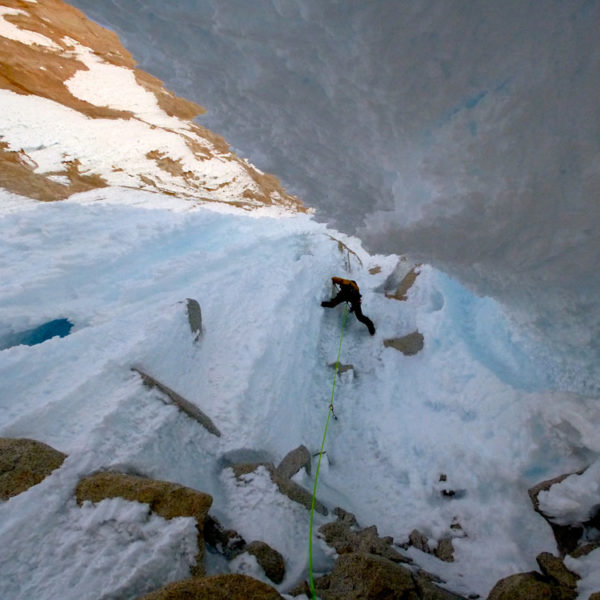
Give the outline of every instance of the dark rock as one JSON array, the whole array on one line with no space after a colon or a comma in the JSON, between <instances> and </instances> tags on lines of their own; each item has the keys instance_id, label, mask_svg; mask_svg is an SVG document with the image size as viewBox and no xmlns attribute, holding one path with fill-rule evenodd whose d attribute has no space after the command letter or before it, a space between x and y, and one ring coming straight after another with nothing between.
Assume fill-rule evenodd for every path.
<instances>
[{"instance_id":1,"label":"dark rock","mask_svg":"<svg viewBox=\"0 0 600 600\"><path fill-rule=\"evenodd\" d=\"M152 511L166 519L178 517L192 517L196 519L196 525L198 532L198 553L196 557L196 565L192 571L195 575L204 573L203 559L204 555L204 548L203 529L207 513L212 503L212 497L205 493L170 482L149 479L142 477L115 472L100 472L85 478L80 481L76 489L76 500L80 505L85 501L98 502L107 498L121 497L127 500L147 503Z\"/></svg>"},{"instance_id":2,"label":"dark rock","mask_svg":"<svg viewBox=\"0 0 600 600\"><path fill-rule=\"evenodd\" d=\"M386 339L384 341L384 346L394 348L407 356L411 356L416 354L424 348L424 337L420 332L416 331L405 336L396 338Z\"/></svg>"},{"instance_id":3,"label":"dark rock","mask_svg":"<svg viewBox=\"0 0 600 600\"><path fill-rule=\"evenodd\" d=\"M345 510L340 507L333 508L333 513L338 519L340 521L346 524L351 527L358 527L358 524L355 515Z\"/></svg>"},{"instance_id":4,"label":"dark rock","mask_svg":"<svg viewBox=\"0 0 600 600\"><path fill-rule=\"evenodd\" d=\"M243 551L246 546L246 542L235 530L225 529L217 519L209 514L207 514L204 524L203 533L205 542L218 553L223 555L229 561Z\"/></svg>"},{"instance_id":5,"label":"dark rock","mask_svg":"<svg viewBox=\"0 0 600 600\"><path fill-rule=\"evenodd\" d=\"M186 298L186 307L190 328L194 337L194 341L198 341L202 335L203 331L202 324L202 317L199 303L194 299Z\"/></svg>"},{"instance_id":6,"label":"dark rock","mask_svg":"<svg viewBox=\"0 0 600 600\"><path fill-rule=\"evenodd\" d=\"M521 573L509 576L498 581L488 596L488 600L554 600L552 587L546 579L536 572L530 572L526 573Z\"/></svg>"},{"instance_id":7,"label":"dark rock","mask_svg":"<svg viewBox=\"0 0 600 600\"><path fill-rule=\"evenodd\" d=\"M536 559L542 573L557 584L574 590L577 586L577 582L580 578L579 574L574 573L567 568L561 559L547 552L543 552L538 555Z\"/></svg>"},{"instance_id":8,"label":"dark rock","mask_svg":"<svg viewBox=\"0 0 600 600\"><path fill-rule=\"evenodd\" d=\"M221 574L207 577L197 577L175 582L149 594L142 596L137 600L283 600L282 596L272 587L249 576L240 574Z\"/></svg>"},{"instance_id":9,"label":"dark rock","mask_svg":"<svg viewBox=\"0 0 600 600\"><path fill-rule=\"evenodd\" d=\"M410 570L381 557L363 553L342 554L337 561L332 572L327 577L315 579L315 586L318 596L324 600L418 600L417 588Z\"/></svg>"},{"instance_id":10,"label":"dark rock","mask_svg":"<svg viewBox=\"0 0 600 600\"><path fill-rule=\"evenodd\" d=\"M556 524L551 519L551 515L547 515L540 509L538 497L540 492L549 490L554 484L559 483L571 475L571 472L539 483L528 490L528 493L533 504L534 510L544 517L551 527L556 540L560 556L573 552L577 547L583 533L584 528L578 524L572 526ZM577 474L583 473L583 471L578 471Z\"/></svg>"},{"instance_id":11,"label":"dark rock","mask_svg":"<svg viewBox=\"0 0 600 600\"><path fill-rule=\"evenodd\" d=\"M439 542L436 548L433 553L436 557L443 561L448 562L454 562L454 549L453 544L451 538L442 538Z\"/></svg>"},{"instance_id":12,"label":"dark rock","mask_svg":"<svg viewBox=\"0 0 600 600\"><path fill-rule=\"evenodd\" d=\"M294 475L302 468L304 467L309 475L311 471L311 455L308 449L303 444L286 455L278 466L277 471L278 475L286 479L290 479Z\"/></svg>"},{"instance_id":13,"label":"dark rock","mask_svg":"<svg viewBox=\"0 0 600 600\"><path fill-rule=\"evenodd\" d=\"M392 547L393 538L389 537L379 538L376 526L360 529L356 527L356 520L352 514L347 512L342 509L336 508L339 520L325 524L319 528L319 532L326 543L335 549L338 554L357 553L366 553L384 557L395 563L411 563L411 559L402 555Z\"/></svg>"},{"instance_id":14,"label":"dark rock","mask_svg":"<svg viewBox=\"0 0 600 600\"><path fill-rule=\"evenodd\" d=\"M580 558L587 555L598 548L600 548L600 542L590 542L592 543L587 543L580 546L570 553L573 558Z\"/></svg>"},{"instance_id":15,"label":"dark rock","mask_svg":"<svg viewBox=\"0 0 600 600\"><path fill-rule=\"evenodd\" d=\"M311 598L311 592L310 587L307 581L303 580L292 588L288 593L290 596L294 597L298 596L305 595L309 598Z\"/></svg>"},{"instance_id":16,"label":"dark rock","mask_svg":"<svg viewBox=\"0 0 600 600\"><path fill-rule=\"evenodd\" d=\"M0 500L5 500L18 494L39 483L53 471L60 467L66 455L39 441L22 438L18 439L6 438L0 438Z\"/></svg>"},{"instance_id":17,"label":"dark rock","mask_svg":"<svg viewBox=\"0 0 600 600\"><path fill-rule=\"evenodd\" d=\"M431 553L428 542L428 538L422 533L418 530L414 528L409 535L409 544L422 552Z\"/></svg>"},{"instance_id":18,"label":"dark rock","mask_svg":"<svg viewBox=\"0 0 600 600\"><path fill-rule=\"evenodd\" d=\"M590 596L588 600L600 600L600 592L596 592L591 595Z\"/></svg>"},{"instance_id":19,"label":"dark rock","mask_svg":"<svg viewBox=\"0 0 600 600\"><path fill-rule=\"evenodd\" d=\"M150 388L156 388L170 399L166 404L173 404L190 417L196 421L212 434L220 437L221 433L208 416L194 404L187 400L177 393L153 377L137 367L132 367L131 370L137 372L141 377L144 384Z\"/></svg>"},{"instance_id":20,"label":"dark rock","mask_svg":"<svg viewBox=\"0 0 600 600\"><path fill-rule=\"evenodd\" d=\"M263 569L267 577L272 581L277 584L281 583L285 575L285 564L282 555L267 544L261 541L252 541L245 549L246 552L256 557L258 563Z\"/></svg>"}]
</instances>

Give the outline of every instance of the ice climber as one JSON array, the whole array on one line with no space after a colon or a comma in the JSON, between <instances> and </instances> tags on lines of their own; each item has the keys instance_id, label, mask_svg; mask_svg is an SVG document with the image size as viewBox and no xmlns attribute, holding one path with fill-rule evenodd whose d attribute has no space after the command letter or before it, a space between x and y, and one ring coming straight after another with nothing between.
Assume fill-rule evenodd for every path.
<instances>
[{"instance_id":1,"label":"ice climber","mask_svg":"<svg viewBox=\"0 0 600 600\"><path fill-rule=\"evenodd\" d=\"M353 312L358 320L366 325L371 335L375 335L375 328L371 320L362 313L361 304L361 296L359 288L357 284L354 280L350 280L337 277L331 277L333 284L339 286L340 290L335 297L330 300L321 302L322 307L332 308L345 301L350 304L350 312Z\"/></svg>"}]
</instances>

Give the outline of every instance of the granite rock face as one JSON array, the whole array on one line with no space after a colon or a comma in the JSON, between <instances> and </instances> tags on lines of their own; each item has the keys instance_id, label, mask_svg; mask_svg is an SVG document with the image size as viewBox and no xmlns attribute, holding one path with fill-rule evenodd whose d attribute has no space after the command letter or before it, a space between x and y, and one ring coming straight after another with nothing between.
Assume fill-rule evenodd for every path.
<instances>
[{"instance_id":1,"label":"granite rock face","mask_svg":"<svg viewBox=\"0 0 600 600\"><path fill-rule=\"evenodd\" d=\"M66 455L39 441L23 438L16 439L8 438L0 438L0 500L6 500L18 494L39 483L53 471L61 466L66 457Z\"/></svg>"},{"instance_id":2,"label":"granite rock face","mask_svg":"<svg viewBox=\"0 0 600 600\"><path fill-rule=\"evenodd\" d=\"M139 598L138 600L283 600L282 596L272 587L249 576L238 574L222 574L206 577L197 577L172 583L158 590Z\"/></svg>"},{"instance_id":3,"label":"granite rock face","mask_svg":"<svg viewBox=\"0 0 600 600\"><path fill-rule=\"evenodd\" d=\"M386 339L384 341L384 347L391 347L401 352L407 356L413 356L422 350L424 346L424 337L418 330L401 337Z\"/></svg>"}]
</instances>

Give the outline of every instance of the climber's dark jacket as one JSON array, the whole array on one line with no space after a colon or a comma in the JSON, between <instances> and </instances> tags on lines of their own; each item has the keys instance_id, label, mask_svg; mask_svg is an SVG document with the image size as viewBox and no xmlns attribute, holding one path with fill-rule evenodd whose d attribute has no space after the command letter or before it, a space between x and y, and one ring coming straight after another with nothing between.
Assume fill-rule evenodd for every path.
<instances>
[{"instance_id":1,"label":"climber's dark jacket","mask_svg":"<svg viewBox=\"0 0 600 600\"><path fill-rule=\"evenodd\" d=\"M343 302L348 302L350 305L350 312L353 312L358 320L366 325L371 335L375 334L375 328L371 320L362 313L361 304L361 296L359 288L357 284L354 280L350 280L337 277L331 277L332 281L335 285L339 286L340 290L334 298L328 301L321 302L321 306L330 308L334 307Z\"/></svg>"}]
</instances>

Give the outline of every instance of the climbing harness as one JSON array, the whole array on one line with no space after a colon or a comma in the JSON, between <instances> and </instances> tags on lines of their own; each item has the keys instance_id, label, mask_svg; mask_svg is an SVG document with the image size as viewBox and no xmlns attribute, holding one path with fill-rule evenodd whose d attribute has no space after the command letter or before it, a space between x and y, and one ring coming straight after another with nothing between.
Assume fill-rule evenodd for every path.
<instances>
[{"instance_id":1,"label":"climbing harness","mask_svg":"<svg viewBox=\"0 0 600 600\"><path fill-rule=\"evenodd\" d=\"M313 575L312 558L312 541L313 519L319 473L320 469L321 459L324 453L324 448L329 422L332 415L337 421L337 418L334 413L334 407L333 402L342 344L348 312L348 303L346 303L344 313L340 339L334 373L332 392L321 446L315 476L310 515L309 538L309 575L312 600L316 600L316 596Z\"/></svg>"}]
</instances>

